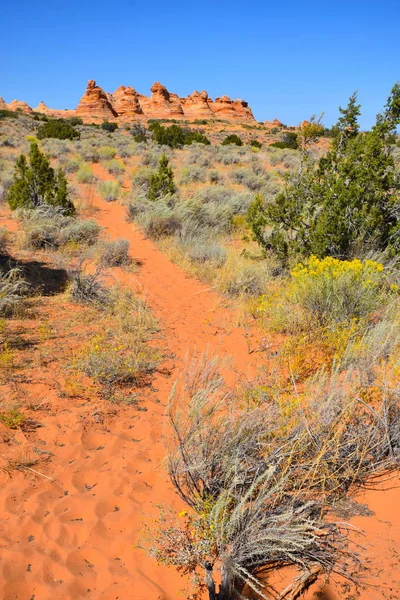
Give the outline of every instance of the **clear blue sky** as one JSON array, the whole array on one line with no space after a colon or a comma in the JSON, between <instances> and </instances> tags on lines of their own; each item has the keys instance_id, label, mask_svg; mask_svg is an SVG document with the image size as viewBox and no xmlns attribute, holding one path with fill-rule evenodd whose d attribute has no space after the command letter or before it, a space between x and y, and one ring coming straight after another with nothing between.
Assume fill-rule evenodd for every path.
<instances>
[{"instance_id":1,"label":"clear blue sky","mask_svg":"<svg viewBox=\"0 0 400 600\"><path fill-rule=\"evenodd\" d=\"M383 104L393 83L400 78L400 0L228 0L140 0L97 1L89 0L44 0L37 2L22 0L2 1L0 25L0 94L8 102L15 98L25 100L34 107L41 99L52 108L75 108L89 79L94 79L107 91L114 91L120 84L129 85L146 94L155 80L159 81L180 95L186 95L196 89L206 89L212 97L225 94L246 99L259 120L278 118L288 124L295 124L315 113L325 112L324 122L329 125L337 119L337 106L346 104L348 96L357 88L363 108L362 127L369 127Z\"/></svg>"}]
</instances>

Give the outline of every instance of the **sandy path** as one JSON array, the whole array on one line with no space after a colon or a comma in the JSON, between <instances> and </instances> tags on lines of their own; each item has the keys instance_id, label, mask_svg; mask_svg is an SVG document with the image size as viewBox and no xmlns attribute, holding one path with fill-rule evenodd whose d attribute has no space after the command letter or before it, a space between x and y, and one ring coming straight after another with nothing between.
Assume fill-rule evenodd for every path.
<instances>
[{"instance_id":1,"label":"sandy path","mask_svg":"<svg viewBox=\"0 0 400 600\"><path fill-rule=\"evenodd\" d=\"M125 238L130 242L131 256L141 264L136 274L118 271L118 279L135 290L141 288L161 325L171 357L172 379L158 374L154 386L156 393L143 400L147 413L124 409L99 421L95 414L105 406L67 405L63 404L47 418L45 427L37 434L43 443L54 452L54 457L43 472L60 482L61 488L43 479L25 478L20 473L0 491L1 595L2 600L70 600L80 598L115 600L173 600L184 583L175 571L158 566L141 551L133 547L142 528L141 522L151 503L170 503L177 508L179 504L161 466L165 450L161 439L165 422L164 409L172 383L179 374L187 353L206 349L221 356L232 356L232 371L251 376L261 355L248 353L247 333L236 326L236 315L226 307L225 301L173 264L133 225L126 222L125 208L116 203L108 204L95 196L92 202L97 210L95 218L110 238ZM400 494L394 490L387 492L369 492L366 499L376 513L375 517L358 519L357 523L367 531L368 557L374 572L384 568L376 581L385 589L362 592L361 600L395 599L400 597L399 558L394 545L400 534L398 503ZM350 597L341 586L322 592L318 598L328 600ZM112 178L97 164L95 173L104 178Z\"/></svg>"}]
</instances>

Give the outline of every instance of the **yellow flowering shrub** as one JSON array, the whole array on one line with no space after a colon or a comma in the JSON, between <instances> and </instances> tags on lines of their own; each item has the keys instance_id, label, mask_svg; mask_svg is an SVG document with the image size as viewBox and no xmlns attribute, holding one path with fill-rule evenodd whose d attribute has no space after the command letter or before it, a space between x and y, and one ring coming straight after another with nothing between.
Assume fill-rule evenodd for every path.
<instances>
[{"instance_id":1,"label":"yellow flowering shrub","mask_svg":"<svg viewBox=\"0 0 400 600\"><path fill-rule=\"evenodd\" d=\"M270 313L272 317L272 323L277 330L295 332L302 330L314 330L320 327L346 325L351 322L370 318L375 312L387 306L398 294L398 286L390 284L384 265L371 260L358 260L344 261L330 257L322 259L312 256L308 261L297 265L291 271L289 284L271 298L263 297L260 301L260 309Z\"/></svg>"}]
</instances>

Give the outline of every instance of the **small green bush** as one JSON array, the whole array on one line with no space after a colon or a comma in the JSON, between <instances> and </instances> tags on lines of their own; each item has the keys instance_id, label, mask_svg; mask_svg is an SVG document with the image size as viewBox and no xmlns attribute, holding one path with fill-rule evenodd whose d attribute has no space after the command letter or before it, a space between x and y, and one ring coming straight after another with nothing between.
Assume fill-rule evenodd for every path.
<instances>
[{"instance_id":1,"label":"small green bush","mask_svg":"<svg viewBox=\"0 0 400 600\"><path fill-rule=\"evenodd\" d=\"M158 199L169 194L174 194L176 188L175 188L173 171L169 166L169 162L167 156L163 155L160 159L158 171L150 176L149 187L147 194L148 199L152 201L158 200Z\"/></svg>"},{"instance_id":2,"label":"small green bush","mask_svg":"<svg viewBox=\"0 0 400 600\"><path fill-rule=\"evenodd\" d=\"M114 181L100 181L97 187L97 190L99 194L105 201L110 202L117 200L121 192L121 188L118 182Z\"/></svg>"},{"instance_id":3,"label":"small green bush","mask_svg":"<svg viewBox=\"0 0 400 600\"><path fill-rule=\"evenodd\" d=\"M296 150L299 146L298 141L298 137L297 133L293 132L286 132L281 136L281 140L270 144L270 148L271 147L282 149L289 149Z\"/></svg>"},{"instance_id":4,"label":"small green bush","mask_svg":"<svg viewBox=\"0 0 400 600\"><path fill-rule=\"evenodd\" d=\"M109 146L103 146L98 149L98 153L101 160L108 160L112 159L116 156L117 150L116 152L116 148Z\"/></svg>"},{"instance_id":5,"label":"small green bush","mask_svg":"<svg viewBox=\"0 0 400 600\"><path fill-rule=\"evenodd\" d=\"M82 164L77 172L76 178L79 184L80 183L89 184L94 183L97 179L97 178L92 171L88 165L84 164Z\"/></svg>"},{"instance_id":6,"label":"small green bush","mask_svg":"<svg viewBox=\"0 0 400 600\"><path fill-rule=\"evenodd\" d=\"M262 148L262 143L255 139L251 139L249 143L251 147L252 147L260 149Z\"/></svg>"},{"instance_id":7,"label":"small green bush","mask_svg":"<svg viewBox=\"0 0 400 600\"><path fill-rule=\"evenodd\" d=\"M118 129L118 124L114 122L106 122L108 121L101 123L101 128L104 130L109 132L112 133Z\"/></svg>"},{"instance_id":8,"label":"small green bush","mask_svg":"<svg viewBox=\"0 0 400 600\"><path fill-rule=\"evenodd\" d=\"M119 175L125 172L125 168L124 164L120 161L116 159L112 159L110 160L105 162L105 166L108 172L114 175Z\"/></svg>"},{"instance_id":9,"label":"small green bush","mask_svg":"<svg viewBox=\"0 0 400 600\"><path fill-rule=\"evenodd\" d=\"M53 138L61 139L62 140L69 139L71 140L80 138L80 132L75 129L69 122L61 119L55 120L50 120L39 127L36 135L38 139Z\"/></svg>"},{"instance_id":10,"label":"small green bush","mask_svg":"<svg viewBox=\"0 0 400 600\"><path fill-rule=\"evenodd\" d=\"M244 144L243 143L241 139L238 135L234 134L230 134L232 135L227 136L222 143L222 145L234 145L241 146Z\"/></svg>"},{"instance_id":11,"label":"small green bush","mask_svg":"<svg viewBox=\"0 0 400 600\"><path fill-rule=\"evenodd\" d=\"M7 200L10 207L13 211L17 208L33 208L43 205L55 206L62 207L69 214L75 213L74 204L70 201L67 188L67 182L64 172L60 169L57 173L51 168L48 160L45 155L41 153L36 143L32 142L30 147L29 162L29 166L25 155L21 154L16 163L14 179L7 193Z\"/></svg>"}]
</instances>

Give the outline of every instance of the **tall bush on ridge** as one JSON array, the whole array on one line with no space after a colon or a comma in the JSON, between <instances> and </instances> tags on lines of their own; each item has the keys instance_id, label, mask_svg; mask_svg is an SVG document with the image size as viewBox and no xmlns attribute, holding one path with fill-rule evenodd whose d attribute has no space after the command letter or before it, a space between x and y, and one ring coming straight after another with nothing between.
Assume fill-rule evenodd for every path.
<instances>
[{"instance_id":1,"label":"tall bush on ridge","mask_svg":"<svg viewBox=\"0 0 400 600\"><path fill-rule=\"evenodd\" d=\"M375 124L370 132L360 132L358 122L360 112L356 92L352 95L346 108L340 108L341 115L337 123L330 151L315 164L309 151L309 138L300 131L300 139L302 147L302 159L300 172L286 183L285 189L267 206L257 197L249 211L249 220L255 239L266 249L272 249L284 262L292 256L307 256L347 258L373 250L387 250L392 254L400 252L400 183L391 153L391 144L396 126L400 123L400 85L395 83L382 114L378 114Z\"/></svg>"},{"instance_id":2,"label":"tall bush on ridge","mask_svg":"<svg viewBox=\"0 0 400 600\"><path fill-rule=\"evenodd\" d=\"M150 176L149 187L147 194L148 199L154 201L169 194L173 194L176 190L174 182L174 175L172 170L169 166L169 162L166 155L162 155L160 159L158 171Z\"/></svg>"},{"instance_id":3,"label":"tall bush on ridge","mask_svg":"<svg viewBox=\"0 0 400 600\"><path fill-rule=\"evenodd\" d=\"M21 154L16 163L15 170L14 179L8 191L7 200L10 207L13 210L17 208L35 208L41 205L59 206L64 208L67 214L73 214L75 211L73 203L69 199L67 187L67 181L64 173L61 169L56 173L50 165L48 160L44 154L40 151L36 143L32 142L30 147L29 164L25 155Z\"/></svg>"}]
</instances>

